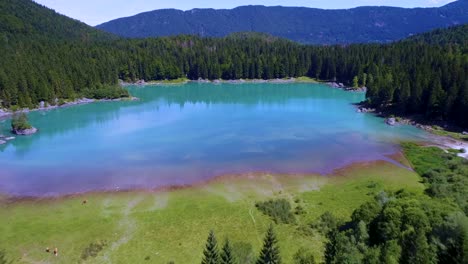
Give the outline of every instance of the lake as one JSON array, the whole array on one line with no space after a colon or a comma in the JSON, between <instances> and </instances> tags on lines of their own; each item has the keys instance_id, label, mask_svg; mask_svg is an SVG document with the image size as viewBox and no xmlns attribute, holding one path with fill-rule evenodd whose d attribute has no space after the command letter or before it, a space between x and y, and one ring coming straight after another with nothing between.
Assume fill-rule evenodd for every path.
<instances>
[{"instance_id":1,"label":"lake","mask_svg":"<svg viewBox=\"0 0 468 264\"><path fill-rule=\"evenodd\" d=\"M388 156L398 151L398 142L402 140L425 140L425 132L409 126L390 127L385 124L383 119L367 114L357 113L354 104L365 99L365 93L347 92L319 84L210 84L190 83L183 85L161 86L132 86L128 88L133 96L139 97L140 101L112 102L103 102L53 110L33 112L29 114L30 123L41 130L34 136L20 137L0 148L0 193L24 196L50 196L92 191L136 189L150 189L160 187L191 184L222 175L255 172L284 173L292 174L307 173L327 174L334 170L356 162L379 160L390 160ZM0 124L0 134L9 135L10 120L2 120Z\"/></svg>"}]
</instances>

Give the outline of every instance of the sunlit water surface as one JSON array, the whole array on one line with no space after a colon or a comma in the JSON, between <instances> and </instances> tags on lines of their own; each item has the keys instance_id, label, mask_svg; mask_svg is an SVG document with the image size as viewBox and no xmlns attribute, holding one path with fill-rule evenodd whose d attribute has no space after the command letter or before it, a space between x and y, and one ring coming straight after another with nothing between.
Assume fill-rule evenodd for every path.
<instances>
[{"instance_id":1,"label":"sunlit water surface","mask_svg":"<svg viewBox=\"0 0 468 264\"><path fill-rule=\"evenodd\" d=\"M141 100L132 102L113 102L97 103L28 114L30 122L41 131L37 135L20 137L4 146L0 146L0 194L41 196L69 194L78 192L142 188L147 189L176 185L186 185L221 175L252 172L291 173L329 173L336 169L356 162L378 160L389 160L388 156L398 151L397 143L402 140L423 140L426 136L425 132L409 126L388 127L383 120L372 115L357 113L353 103L363 101L365 94L348 92L317 84L224 84L220 85L191 83L186 85L129 87L130 92ZM0 134L9 135L10 120L2 120L0 124Z\"/></svg>"}]
</instances>

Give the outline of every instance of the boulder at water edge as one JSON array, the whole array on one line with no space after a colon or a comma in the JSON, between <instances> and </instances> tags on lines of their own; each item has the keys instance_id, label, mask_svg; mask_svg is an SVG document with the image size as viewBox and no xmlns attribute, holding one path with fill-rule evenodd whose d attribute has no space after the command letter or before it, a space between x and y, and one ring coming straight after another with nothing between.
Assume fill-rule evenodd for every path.
<instances>
[{"instance_id":1,"label":"boulder at water edge","mask_svg":"<svg viewBox=\"0 0 468 264\"><path fill-rule=\"evenodd\" d=\"M34 134L38 132L38 129L37 129L33 127L32 128L21 130L12 130L13 133L17 135L30 135Z\"/></svg>"},{"instance_id":2,"label":"boulder at water edge","mask_svg":"<svg viewBox=\"0 0 468 264\"><path fill-rule=\"evenodd\" d=\"M395 126L396 124L396 119L394 118L389 118L386 120L386 124L390 125L391 126Z\"/></svg>"}]
</instances>

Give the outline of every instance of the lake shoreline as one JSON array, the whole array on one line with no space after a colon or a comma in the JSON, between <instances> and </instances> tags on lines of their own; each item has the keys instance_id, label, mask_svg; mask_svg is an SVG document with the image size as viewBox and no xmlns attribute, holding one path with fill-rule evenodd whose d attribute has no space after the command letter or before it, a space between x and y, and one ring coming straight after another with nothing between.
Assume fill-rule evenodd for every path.
<instances>
[{"instance_id":1,"label":"lake shoreline","mask_svg":"<svg viewBox=\"0 0 468 264\"><path fill-rule=\"evenodd\" d=\"M53 196L55 194L60 196L61 194L60 192L56 192L55 187L49 188L50 192L49 191L49 195ZM93 190L94 188L74 188L74 190L73 191L71 188L69 193L71 193L75 190L76 191L80 192L81 191ZM97 190L101 190L105 191L107 188L111 186L107 185L103 185L94 189ZM164 187L165 188L178 188L182 187L182 188L186 185L174 186L170 186L170 184L165 185L170 187ZM312 90L314 89L308 89L310 88L306 85L300 85L305 88L304 89L308 91ZM34 190L29 193L27 191L23 193L25 194L29 194L35 195L36 194ZM362 94L358 95L359 100L355 100L352 102L356 102L362 100ZM337 94L346 95L345 93L340 92L338 93L332 93L333 95ZM350 112L349 109L349 104L347 104L346 111ZM91 101L87 101L83 103L88 103L95 102L95 100ZM272 168L272 166L265 166L262 168ZM217 87L211 86L215 90L219 90ZM192 182L191 182L187 185L189 186L193 186ZM327 88L328 87L323 87L320 89L326 90ZM276 89L281 90L282 87L276 87ZM450 143L444 141L444 145L446 145ZM434 144L433 140L428 142L433 144ZM328 166L332 168L337 167L338 166ZM291 89L295 90L295 87L291 87ZM146 91L151 92L151 88ZM17 194L21 195L21 192L17 192ZM215 177L216 179L216 175L211 175ZM182 183L186 182L188 181L182 181ZM197 88L197 85L193 86ZM34 175L34 171L30 171L33 173ZM117 183L115 186L119 186ZM46 194L47 196L47 192L43 192ZM291 171L295 171L293 170L288 170ZM188 87L186 88L190 88L192 87ZM331 159L328 161L332 161ZM364 159L360 159L361 161ZM255 171L257 170L253 170L251 171ZM65 193L67 192L63 192L61 193ZM125 185L121 185L124 186L125 188ZM54 109L58 107L53 108ZM359 162L359 160L356 161ZM41 193L38 194L41 195ZM382 127L384 130L383 126ZM128 184L127 187L129 186ZM126 190L121 190L124 191Z\"/></svg>"},{"instance_id":2,"label":"lake shoreline","mask_svg":"<svg viewBox=\"0 0 468 264\"><path fill-rule=\"evenodd\" d=\"M26 113L40 111L48 111L61 108L64 108L87 104L101 102L110 102L131 101L135 101L139 100L138 98L134 97L128 97L128 98L106 99L96 99L82 98L60 105L52 105L41 107L31 109L27 108L18 110L16 111L12 111L5 109L0 109L0 120L11 117L12 116L16 114L22 113Z\"/></svg>"},{"instance_id":3,"label":"lake shoreline","mask_svg":"<svg viewBox=\"0 0 468 264\"><path fill-rule=\"evenodd\" d=\"M296 83L323 83L333 87L330 83L326 83L307 77L296 77L298 78L271 79L267 80L259 79L252 79L224 80L220 79L214 80L209 80L205 79L195 80L184 79L184 78L173 80L151 81L148 82L141 80L134 82L127 82L120 80L120 84L122 87L135 85L140 86L150 86L154 85L158 86L173 85L181 85L189 83L202 83L227 84L260 83L258 84L267 83L279 84ZM40 107L31 109L27 108L15 111L0 108L0 120L10 117L15 114L20 113L27 113L37 111L46 111L55 109L87 104L91 103L100 102L131 101L140 100L137 98L132 96L128 98L108 99L95 99L83 98L77 99L71 102L68 102L62 105L56 105L44 107Z\"/></svg>"},{"instance_id":4,"label":"lake shoreline","mask_svg":"<svg viewBox=\"0 0 468 264\"><path fill-rule=\"evenodd\" d=\"M85 191L66 194L48 195L11 195L0 192L0 203L5 200L7 204L13 204L25 201L59 201L65 199L84 197L93 195L110 194L141 193L153 193L153 194L201 188L218 183L225 183L243 180L253 180L259 177L272 176L290 179L297 179L314 177L318 179L327 179L343 177L350 173L368 168L380 166L394 166L407 169L403 163L401 167L387 160L381 159L376 160L354 162L341 167L337 167L328 173L275 173L258 171L256 172L248 172L236 174L226 174L220 175L207 179L196 181L191 183L176 185L170 185L151 188L143 188L109 189ZM397 158L405 157L401 150L388 157L398 163L401 163Z\"/></svg>"},{"instance_id":5,"label":"lake shoreline","mask_svg":"<svg viewBox=\"0 0 468 264\"><path fill-rule=\"evenodd\" d=\"M447 151L453 149L465 151L458 153L458 156L463 158L468 159L468 136L459 128L454 126L447 122L437 121L432 121L415 117L405 117L395 116L389 112L370 107L364 103L356 104L358 113L369 113L384 119L389 126L408 125L412 126L430 133L432 136L432 145L439 147ZM392 121L393 125L388 124L388 119L393 119ZM454 131L462 131L460 132L452 132Z\"/></svg>"},{"instance_id":6,"label":"lake shoreline","mask_svg":"<svg viewBox=\"0 0 468 264\"><path fill-rule=\"evenodd\" d=\"M200 83L223 84L266 84L264 83L274 84L310 83L322 84L335 88L351 92L365 92L366 88L364 87L355 89L347 86L341 83L319 80L308 77L293 77L291 78L286 78L280 79L280 78L264 80L266 79L245 79L227 80L219 79L215 80L201 79L197 80L181 79L172 80L152 81L147 82L143 80L141 80L134 82L127 82L120 80L120 84L122 87L129 86L156 86L177 85L181 85L189 83ZM133 97L128 98L108 99L96 99L82 98L60 105L50 105L46 107L40 107L31 109L27 108L14 111L0 108L0 120L10 117L15 114L20 113L27 113L37 111L46 111L55 109L87 104L91 103L100 102L133 101L140 99Z\"/></svg>"},{"instance_id":7,"label":"lake shoreline","mask_svg":"<svg viewBox=\"0 0 468 264\"><path fill-rule=\"evenodd\" d=\"M135 85L140 86L163 85L177 85L191 83L201 83L224 84L235 84L254 83L258 83L262 84L267 83L276 84L299 83L320 83L322 82L312 78L306 77L293 77L289 78L263 79L239 79L231 80L217 79L213 80L205 79L193 80L182 78L174 80L170 80L150 81L139 80L134 82L126 82L121 80L120 83L122 86L126 86Z\"/></svg>"}]
</instances>

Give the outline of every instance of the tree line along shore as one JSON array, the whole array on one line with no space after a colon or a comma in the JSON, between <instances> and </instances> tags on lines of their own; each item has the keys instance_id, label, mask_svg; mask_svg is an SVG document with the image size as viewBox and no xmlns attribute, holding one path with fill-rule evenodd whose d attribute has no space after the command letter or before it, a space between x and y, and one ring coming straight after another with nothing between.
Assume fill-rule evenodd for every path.
<instances>
[{"instance_id":1,"label":"tree line along shore","mask_svg":"<svg viewBox=\"0 0 468 264\"><path fill-rule=\"evenodd\" d=\"M203 38L195 36L183 36L149 39L128 39L96 37L77 37L49 36L25 29L27 21L15 21L15 26L5 27L1 30L0 46L4 52L0 53L0 94L1 106L8 109L33 108L43 101L53 105L57 97L61 100L72 100L79 98L111 99L126 96L124 89L118 86L118 79L127 82L173 80L184 78L191 80L206 79L212 80L261 79L266 80L305 76L311 78L330 81L356 87L367 87L366 102L369 106L385 109L401 115L420 114L428 119L449 121L463 127L468 125L466 116L468 112L467 55L466 34L454 40L451 36L450 31L460 32L459 27L434 32L432 38L416 38L385 45L369 44L342 46L309 46L262 34L250 33L239 33L223 38ZM436 45L426 39L438 39ZM61 25L48 25L53 28Z\"/></svg>"}]
</instances>

